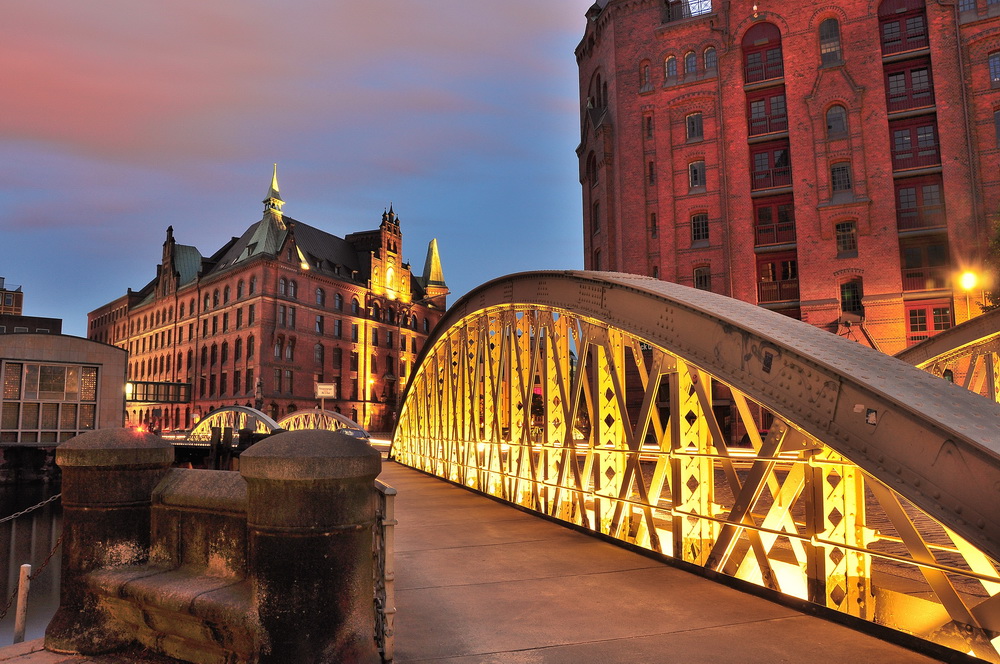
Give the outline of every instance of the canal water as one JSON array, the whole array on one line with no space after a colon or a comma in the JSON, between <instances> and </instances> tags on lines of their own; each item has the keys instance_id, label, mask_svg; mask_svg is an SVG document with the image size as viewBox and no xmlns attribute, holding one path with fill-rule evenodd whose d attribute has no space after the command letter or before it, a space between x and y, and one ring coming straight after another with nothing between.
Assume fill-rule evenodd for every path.
<instances>
[{"instance_id":1,"label":"canal water","mask_svg":"<svg viewBox=\"0 0 1000 664\"><path fill-rule=\"evenodd\" d=\"M61 547L51 558L40 575L38 571L53 550L62 532L62 511L59 499L13 520L0 523L0 561L4 562L0 570L0 612L17 589L20 567L24 563L32 564L32 574L39 574L31 583L29 597L25 639L29 640L42 637L46 626L58 607ZM0 518L9 516L39 503L60 491L59 484L28 484L24 485L0 485ZM10 645L13 639L16 605L16 599L0 622L0 646Z\"/></svg>"}]
</instances>

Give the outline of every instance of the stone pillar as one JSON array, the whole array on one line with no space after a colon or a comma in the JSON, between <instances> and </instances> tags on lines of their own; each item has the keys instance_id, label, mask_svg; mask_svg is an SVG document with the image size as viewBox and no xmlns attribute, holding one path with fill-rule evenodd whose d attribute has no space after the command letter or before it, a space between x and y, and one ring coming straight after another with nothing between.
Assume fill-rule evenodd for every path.
<instances>
[{"instance_id":1,"label":"stone pillar","mask_svg":"<svg viewBox=\"0 0 1000 664\"><path fill-rule=\"evenodd\" d=\"M174 457L174 450L169 443L154 435L123 428L96 430L79 435L56 448L56 461L62 471L62 498L64 518L60 607L46 629L45 644L48 650L93 654L115 650L131 641L132 636L98 606L93 595L86 592L83 576L97 568L142 564L148 560L150 543L150 510L152 490L169 469Z\"/></svg>"},{"instance_id":2,"label":"stone pillar","mask_svg":"<svg viewBox=\"0 0 1000 664\"><path fill-rule=\"evenodd\" d=\"M248 486L249 573L253 582L254 602L261 631L259 664L295 662L299 664L376 663L380 661L375 642L372 531L376 513L374 481L381 469L381 454L365 442L342 433L320 430L283 432L257 443L241 455L240 471Z\"/></svg>"}]
</instances>

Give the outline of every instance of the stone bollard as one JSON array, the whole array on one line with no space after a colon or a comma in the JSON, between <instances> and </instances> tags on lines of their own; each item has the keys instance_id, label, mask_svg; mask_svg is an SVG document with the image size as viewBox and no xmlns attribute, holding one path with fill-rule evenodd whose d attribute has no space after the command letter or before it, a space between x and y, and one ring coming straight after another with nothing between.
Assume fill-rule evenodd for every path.
<instances>
[{"instance_id":1,"label":"stone bollard","mask_svg":"<svg viewBox=\"0 0 1000 664\"><path fill-rule=\"evenodd\" d=\"M240 471L248 486L249 573L253 581L254 602L261 631L259 664L295 662L299 664L378 663L380 659L375 643L372 532L376 511L374 481L381 469L381 454L365 442L336 431L309 430L279 433L256 444L242 454Z\"/></svg>"},{"instance_id":2,"label":"stone bollard","mask_svg":"<svg viewBox=\"0 0 1000 664\"><path fill-rule=\"evenodd\" d=\"M48 650L89 654L107 652L122 647L132 640L132 635L96 604L93 595L86 592L83 576L94 569L146 563L149 555L150 537L150 510L152 490L169 469L174 457L174 450L170 444L151 434L121 428L96 430L79 435L56 448L56 461L62 471L63 534L62 573L59 608L46 630L45 645Z\"/></svg>"}]
</instances>

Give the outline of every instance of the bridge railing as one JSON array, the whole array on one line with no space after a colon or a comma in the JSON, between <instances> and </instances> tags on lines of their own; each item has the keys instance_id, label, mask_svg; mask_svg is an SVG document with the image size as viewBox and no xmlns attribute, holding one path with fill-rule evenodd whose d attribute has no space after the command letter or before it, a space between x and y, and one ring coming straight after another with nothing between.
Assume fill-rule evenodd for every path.
<instances>
[{"instance_id":1,"label":"bridge railing","mask_svg":"<svg viewBox=\"0 0 1000 664\"><path fill-rule=\"evenodd\" d=\"M377 494L376 520L373 529L373 541L375 600L376 617L375 624L375 637L383 662L392 662L394 657L394 619L396 611L395 596L395 533L394 528L397 523L395 516L395 507L396 489L376 479L375 486Z\"/></svg>"},{"instance_id":2,"label":"bridge railing","mask_svg":"<svg viewBox=\"0 0 1000 664\"><path fill-rule=\"evenodd\" d=\"M1000 459L990 448L998 418L997 406L881 354L769 312L671 284L603 274L543 273L528 284L517 275L488 284L455 305L425 349L408 386L392 448L395 460L476 490L692 566L924 639L928 648L951 649L999 663L1000 582L990 515ZM964 441L962 429L975 430L975 443Z\"/></svg>"}]
</instances>

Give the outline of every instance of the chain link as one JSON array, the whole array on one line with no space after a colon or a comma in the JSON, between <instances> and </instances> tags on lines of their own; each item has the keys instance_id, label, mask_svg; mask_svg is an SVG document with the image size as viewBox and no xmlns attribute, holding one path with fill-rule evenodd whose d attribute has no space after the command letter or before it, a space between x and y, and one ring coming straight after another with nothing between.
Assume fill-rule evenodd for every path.
<instances>
[{"instance_id":1,"label":"chain link","mask_svg":"<svg viewBox=\"0 0 1000 664\"><path fill-rule=\"evenodd\" d=\"M59 537L54 546L37 570L28 576L28 581L30 582L36 579L44 570L62 543L65 531L59 535ZM20 589L16 587L0 613L0 622L4 619L15 600Z\"/></svg>"},{"instance_id":2,"label":"chain link","mask_svg":"<svg viewBox=\"0 0 1000 664\"><path fill-rule=\"evenodd\" d=\"M31 507L25 509L21 511L0 519L0 524L10 521L29 513L46 505L60 498L62 493L58 493Z\"/></svg>"},{"instance_id":3,"label":"chain link","mask_svg":"<svg viewBox=\"0 0 1000 664\"><path fill-rule=\"evenodd\" d=\"M62 493L58 493L35 505L9 516L0 519L0 524L13 520L40 508L60 498ZM64 532L59 537L53 548L36 571L29 575L28 582L32 581L39 576L49 563L63 541ZM2 621L15 601L19 590L16 587L0 613L0 621Z\"/></svg>"}]
</instances>

